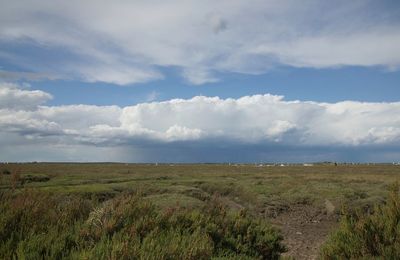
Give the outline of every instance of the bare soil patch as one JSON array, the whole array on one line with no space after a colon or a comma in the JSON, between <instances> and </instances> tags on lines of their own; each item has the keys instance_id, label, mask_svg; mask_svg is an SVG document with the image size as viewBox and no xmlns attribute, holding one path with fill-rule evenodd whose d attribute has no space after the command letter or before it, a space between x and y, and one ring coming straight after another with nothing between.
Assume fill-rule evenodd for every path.
<instances>
[{"instance_id":1,"label":"bare soil patch","mask_svg":"<svg viewBox=\"0 0 400 260\"><path fill-rule=\"evenodd\" d=\"M311 205L298 204L289 206L285 211L281 211L276 217L271 219L271 222L276 226L280 228L284 237L284 243L288 248L288 252L284 253L283 256L292 257L296 259L316 259L318 258L320 246L325 242L330 232L334 230L334 228L338 226L338 216L334 214L329 214L326 209L322 209Z\"/></svg>"}]
</instances>

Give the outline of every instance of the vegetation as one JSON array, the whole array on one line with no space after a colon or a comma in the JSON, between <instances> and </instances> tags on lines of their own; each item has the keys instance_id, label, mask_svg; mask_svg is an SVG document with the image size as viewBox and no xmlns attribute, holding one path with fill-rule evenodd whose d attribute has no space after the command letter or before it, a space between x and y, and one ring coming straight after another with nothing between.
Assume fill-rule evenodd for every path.
<instances>
[{"instance_id":1,"label":"vegetation","mask_svg":"<svg viewBox=\"0 0 400 260\"><path fill-rule=\"evenodd\" d=\"M9 175L12 173L7 169L3 169L2 172L3 175Z\"/></svg>"},{"instance_id":2,"label":"vegetation","mask_svg":"<svg viewBox=\"0 0 400 260\"><path fill-rule=\"evenodd\" d=\"M200 210L189 210L177 207L160 210L137 194L123 194L102 203L72 195L60 195L29 190L25 190L16 195L6 192L1 193L0 240L0 258L5 259L60 259L64 258L83 259L209 259L213 257L242 257L248 259L276 259L285 249L281 243L282 239L278 231L265 222L257 218L251 217L243 210L237 213L228 212L216 199Z\"/></svg>"},{"instance_id":3,"label":"vegetation","mask_svg":"<svg viewBox=\"0 0 400 260\"><path fill-rule=\"evenodd\" d=\"M315 255L330 230L338 225L336 219L342 206L348 209L361 208L358 212L347 210L340 225L340 230L329 238L321 251L324 258L351 258L399 255L398 237L399 201L394 192L384 205L387 187L399 180L400 165L345 165L319 164L307 168L301 165L284 166L274 166L211 164L192 165L178 164L81 164L31 163L27 164L0 164L0 259L166 259L277 259L286 249L284 245L288 245L289 252L283 256L305 258L303 254L293 254L293 240L302 239L301 243L295 245L307 252L315 247L304 244L316 235ZM298 230L305 222L319 233L321 225L330 224L325 234L314 233L304 234L306 229ZM286 213L286 218L278 219ZM281 233L276 227L283 228ZM300 225L291 227L296 222ZM368 211L372 214L365 216Z\"/></svg>"},{"instance_id":4,"label":"vegetation","mask_svg":"<svg viewBox=\"0 0 400 260\"><path fill-rule=\"evenodd\" d=\"M356 259L363 258L398 259L400 255L400 203L399 186L396 184L391 187L389 196L385 204L377 204L372 214L366 214L360 210L354 212L346 211L341 221L340 227L329 239L322 249L323 258L332 259Z\"/></svg>"}]
</instances>

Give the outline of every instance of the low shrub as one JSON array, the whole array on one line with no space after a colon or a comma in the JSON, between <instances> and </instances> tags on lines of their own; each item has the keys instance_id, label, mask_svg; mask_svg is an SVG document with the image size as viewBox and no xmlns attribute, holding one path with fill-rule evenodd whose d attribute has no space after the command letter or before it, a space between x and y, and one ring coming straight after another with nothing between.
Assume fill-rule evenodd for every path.
<instances>
[{"instance_id":1,"label":"low shrub","mask_svg":"<svg viewBox=\"0 0 400 260\"><path fill-rule=\"evenodd\" d=\"M277 259L281 253L285 251L285 247L281 244L282 238L279 232L263 221L247 215L245 211L238 213L230 213L218 203L212 202L201 210L191 210L179 208L170 208L165 211L160 211L146 200L136 196L125 196L105 203L100 207L92 211L86 223L86 228L81 231L87 243L102 247L106 245L112 248L106 252L114 252L119 248L118 258L171 259L208 259L212 256L230 256L241 255L264 259ZM134 242L121 246L121 237L127 237ZM96 248L93 253L100 252Z\"/></svg>"},{"instance_id":2,"label":"low shrub","mask_svg":"<svg viewBox=\"0 0 400 260\"><path fill-rule=\"evenodd\" d=\"M328 259L346 259L363 258L398 259L400 256L400 202L399 185L395 184L390 189L389 195L385 203L381 205L377 205L371 214L367 214L360 210L353 212L345 211L340 224L340 228L332 234L323 247L321 253L323 258Z\"/></svg>"},{"instance_id":3,"label":"low shrub","mask_svg":"<svg viewBox=\"0 0 400 260\"><path fill-rule=\"evenodd\" d=\"M64 196L30 190L25 190L15 195L11 193L4 192L1 194L0 213L0 259L7 259L17 258L28 259L37 259L35 256L41 255L37 258L53 258L49 256L59 256L67 254L71 250L74 243L70 242L77 240L72 238L76 233L70 231L74 229L75 225L87 218L91 209L90 201L86 201L76 196Z\"/></svg>"},{"instance_id":4,"label":"low shrub","mask_svg":"<svg viewBox=\"0 0 400 260\"><path fill-rule=\"evenodd\" d=\"M161 210L139 195L133 194L123 194L102 203L75 195L60 195L30 190L25 190L18 193L2 193L0 207L0 259L61 259L66 258L71 259L209 259L213 257L240 257L244 259L277 259L281 253L285 251L280 233L263 220L250 216L243 210L237 213L232 213L213 200L204 208L191 210L177 207Z\"/></svg>"},{"instance_id":5,"label":"low shrub","mask_svg":"<svg viewBox=\"0 0 400 260\"><path fill-rule=\"evenodd\" d=\"M11 175L11 171L10 171L7 169L3 169L2 172L3 175Z\"/></svg>"},{"instance_id":6,"label":"low shrub","mask_svg":"<svg viewBox=\"0 0 400 260\"><path fill-rule=\"evenodd\" d=\"M50 177L46 175L42 175L36 174L37 175L26 174L28 175L24 175L21 177L21 181L22 183L39 182L46 182L50 180Z\"/></svg>"}]
</instances>

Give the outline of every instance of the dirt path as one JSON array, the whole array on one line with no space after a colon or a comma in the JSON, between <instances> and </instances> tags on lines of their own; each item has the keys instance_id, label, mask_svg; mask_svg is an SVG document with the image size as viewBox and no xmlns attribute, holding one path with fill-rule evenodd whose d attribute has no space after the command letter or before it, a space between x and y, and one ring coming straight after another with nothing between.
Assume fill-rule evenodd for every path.
<instances>
[{"instance_id":1,"label":"dirt path","mask_svg":"<svg viewBox=\"0 0 400 260\"><path fill-rule=\"evenodd\" d=\"M328 235L338 224L336 216L327 214L326 210L322 210L309 205L296 205L291 206L270 221L281 229L284 237L284 242L288 248L288 251L282 256L288 256L293 257L296 259L317 259L320 247L325 241Z\"/></svg>"}]
</instances>

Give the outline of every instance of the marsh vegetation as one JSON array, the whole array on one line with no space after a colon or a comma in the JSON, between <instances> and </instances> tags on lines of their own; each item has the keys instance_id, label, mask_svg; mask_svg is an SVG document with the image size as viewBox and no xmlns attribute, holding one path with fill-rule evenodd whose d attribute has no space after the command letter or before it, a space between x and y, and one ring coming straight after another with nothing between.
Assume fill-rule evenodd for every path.
<instances>
[{"instance_id":1,"label":"marsh vegetation","mask_svg":"<svg viewBox=\"0 0 400 260\"><path fill-rule=\"evenodd\" d=\"M68 164L36 163L32 164L1 164L0 175L0 258L37 259L167 259L275 259L281 257L310 258L317 257L326 258L396 256L400 234L400 202L395 182L399 180L400 165L336 165L323 164L306 167L301 165L285 166L226 165L112 164Z\"/></svg>"}]
</instances>

